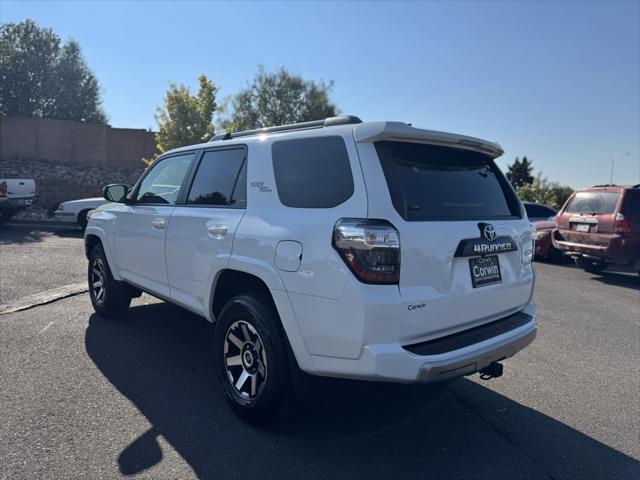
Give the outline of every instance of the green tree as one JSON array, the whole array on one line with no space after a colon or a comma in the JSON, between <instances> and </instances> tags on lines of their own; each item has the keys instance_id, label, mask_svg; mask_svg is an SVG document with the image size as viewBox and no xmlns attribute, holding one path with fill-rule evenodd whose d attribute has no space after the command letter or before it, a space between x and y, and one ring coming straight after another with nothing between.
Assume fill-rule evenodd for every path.
<instances>
[{"instance_id":1,"label":"green tree","mask_svg":"<svg viewBox=\"0 0 640 480\"><path fill-rule=\"evenodd\" d=\"M224 129L237 131L322 119L328 117L335 116L337 112L336 106L328 99L333 83L316 82L304 79L300 76L292 75L283 67L275 73L266 73L261 65L253 80L248 87L233 97L231 102L232 106L230 117L222 122Z\"/></svg>"},{"instance_id":2,"label":"green tree","mask_svg":"<svg viewBox=\"0 0 640 480\"><path fill-rule=\"evenodd\" d=\"M171 84L169 90L166 94L163 108L159 108L156 117L159 127L159 131L156 135L156 142L159 153L183 146L207 141L214 134L213 115L217 108L216 100L217 86L204 75L199 75L199 90L196 96L191 95L189 88L183 85Z\"/></svg>"},{"instance_id":3,"label":"green tree","mask_svg":"<svg viewBox=\"0 0 640 480\"><path fill-rule=\"evenodd\" d=\"M10 115L65 119L95 123L106 123L106 116L101 107L100 90L97 79L88 67L82 56L79 44L73 40L63 45L60 38L51 29L41 28L30 19L19 23L8 23L0 26L0 115Z\"/></svg>"},{"instance_id":4,"label":"green tree","mask_svg":"<svg viewBox=\"0 0 640 480\"><path fill-rule=\"evenodd\" d=\"M522 201L539 203L547 205L557 209L561 207L573 192L571 187L561 185L556 182L551 182L544 178L541 171L533 180L530 184L523 185L516 190Z\"/></svg>"},{"instance_id":5,"label":"green tree","mask_svg":"<svg viewBox=\"0 0 640 480\"><path fill-rule=\"evenodd\" d=\"M534 177L531 175L533 168L531 163L525 155L521 161L517 156L514 163L508 166L508 170L506 176L513 186L516 189L525 185L533 183Z\"/></svg>"}]
</instances>

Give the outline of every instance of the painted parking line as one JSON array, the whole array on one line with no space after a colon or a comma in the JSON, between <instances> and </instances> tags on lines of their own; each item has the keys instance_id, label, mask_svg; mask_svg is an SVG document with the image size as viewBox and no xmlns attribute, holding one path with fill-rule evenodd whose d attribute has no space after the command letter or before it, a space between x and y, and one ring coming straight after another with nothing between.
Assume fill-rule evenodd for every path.
<instances>
[{"instance_id":1,"label":"painted parking line","mask_svg":"<svg viewBox=\"0 0 640 480\"><path fill-rule=\"evenodd\" d=\"M48 290L31 295L26 296L21 298L4 304L0 304L0 315L17 312L53 302L89 291L86 283L76 283Z\"/></svg>"}]
</instances>

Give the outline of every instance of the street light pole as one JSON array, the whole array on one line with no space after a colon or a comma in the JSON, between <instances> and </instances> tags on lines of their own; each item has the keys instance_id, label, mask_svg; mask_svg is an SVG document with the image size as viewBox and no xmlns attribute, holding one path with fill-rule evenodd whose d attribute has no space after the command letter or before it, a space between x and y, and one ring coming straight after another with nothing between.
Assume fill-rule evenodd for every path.
<instances>
[{"instance_id":1,"label":"street light pole","mask_svg":"<svg viewBox=\"0 0 640 480\"><path fill-rule=\"evenodd\" d=\"M627 152L619 154L611 159L610 181L609 184L613 186L613 181L614 165L615 161L621 157L630 155L630 152Z\"/></svg>"}]
</instances>

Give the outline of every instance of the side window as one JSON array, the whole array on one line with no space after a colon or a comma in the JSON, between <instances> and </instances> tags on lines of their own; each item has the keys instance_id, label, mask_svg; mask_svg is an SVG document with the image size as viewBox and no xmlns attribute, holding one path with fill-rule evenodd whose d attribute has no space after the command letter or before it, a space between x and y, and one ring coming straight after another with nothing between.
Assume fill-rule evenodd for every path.
<instances>
[{"instance_id":1,"label":"side window","mask_svg":"<svg viewBox=\"0 0 640 480\"><path fill-rule=\"evenodd\" d=\"M135 200L140 203L164 204L171 205L175 204L179 194L182 183L187 173L194 155L193 153L171 157L162 160L152 167L142 181Z\"/></svg>"},{"instance_id":2,"label":"side window","mask_svg":"<svg viewBox=\"0 0 640 480\"><path fill-rule=\"evenodd\" d=\"M528 217L538 218L542 218L551 216L555 213L545 207L537 205L526 205L525 208L527 212Z\"/></svg>"},{"instance_id":3,"label":"side window","mask_svg":"<svg viewBox=\"0 0 640 480\"><path fill-rule=\"evenodd\" d=\"M351 197L354 191L354 184L346 146L343 139L337 136L276 141L272 144L273 165L279 200L286 206L300 208L330 208L341 204Z\"/></svg>"},{"instance_id":4,"label":"side window","mask_svg":"<svg viewBox=\"0 0 640 480\"><path fill-rule=\"evenodd\" d=\"M246 174L243 175L246 155L246 148L237 149L219 150L205 152L198 168L187 200L187 204L217 206L229 206L240 208L246 208Z\"/></svg>"}]
</instances>

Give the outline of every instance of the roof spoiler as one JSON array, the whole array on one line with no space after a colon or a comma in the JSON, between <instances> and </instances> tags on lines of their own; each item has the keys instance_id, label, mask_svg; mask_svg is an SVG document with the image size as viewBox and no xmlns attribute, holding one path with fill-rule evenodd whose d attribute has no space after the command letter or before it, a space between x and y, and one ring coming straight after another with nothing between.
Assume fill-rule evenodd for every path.
<instances>
[{"instance_id":1,"label":"roof spoiler","mask_svg":"<svg viewBox=\"0 0 640 480\"><path fill-rule=\"evenodd\" d=\"M380 140L417 141L421 141L431 144L478 151L489 155L494 158L501 156L504 152L501 146L497 143L484 140L478 138L444 132L421 129L415 128L408 124L400 122L371 122L356 127L354 131L354 136L357 142L362 143L372 143Z\"/></svg>"}]
</instances>

